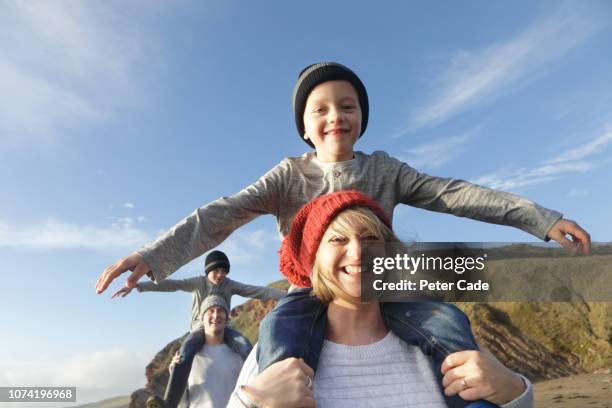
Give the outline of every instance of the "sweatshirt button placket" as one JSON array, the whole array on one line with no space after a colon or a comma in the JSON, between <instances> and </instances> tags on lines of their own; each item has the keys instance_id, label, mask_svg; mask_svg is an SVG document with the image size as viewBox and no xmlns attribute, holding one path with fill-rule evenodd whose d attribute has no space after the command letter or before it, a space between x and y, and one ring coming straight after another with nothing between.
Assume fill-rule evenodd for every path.
<instances>
[{"instance_id":1,"label":"sweatshirt button placket","mask_svg":"<svg viewBox=\"0 0 612 408\"><path fill-rule=\"evenodd\" d=\"M337 189L343 189L343 187L340 182L341 171L337 170L334 170L333 172L334 184L334 188Z\"/></svg>"}]
</instances>

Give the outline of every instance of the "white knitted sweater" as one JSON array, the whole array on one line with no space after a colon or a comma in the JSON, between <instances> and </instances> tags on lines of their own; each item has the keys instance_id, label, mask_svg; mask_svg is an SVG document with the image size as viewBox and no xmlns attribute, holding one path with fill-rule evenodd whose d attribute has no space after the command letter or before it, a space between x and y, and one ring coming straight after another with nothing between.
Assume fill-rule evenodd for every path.
<instances>
[{"instance_id":1,"label":"white knitted sweater","mask_svg":"<svg viewBox=\"0 0 612 408\"><path fill-rule=\"evenodd\" d=\"M359 346L342 345L325 340L314 382L314 389L317 408L337 407L364 408L368 407L385 408L397 407L408 408L437 408L446 406L441 390L437 383L431 363L417 346L409 345L390 332L384 339L369 345ZM247 384L251 378L257 375L258 369L254 349L245 362L237 382L237 387ZM523 394L513 401L502 406L502 408L531 408L533 404L533 396L531 384L525 379L527 388ZM233 396L227 408L244 408Z\"/></svg>"}]
</instances>

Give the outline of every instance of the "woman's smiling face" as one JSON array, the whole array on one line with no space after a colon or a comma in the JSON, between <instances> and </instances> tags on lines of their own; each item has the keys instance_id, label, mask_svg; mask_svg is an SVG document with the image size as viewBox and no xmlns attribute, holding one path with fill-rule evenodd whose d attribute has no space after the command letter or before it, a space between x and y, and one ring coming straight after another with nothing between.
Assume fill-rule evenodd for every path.
<instances>
[{"instance_id":1,"label":"woman's smiling face","mask_svg":"<svg viewBox=\"0 0 612 408\"><path fill-rule=\"evenodd\" d=\"M354 229L349 231L335 229L333 224L326 231L320 244L317 256L321 267L325 269L329 272L329 276L340 290L351 297L357 299L361 296L362 249L364 245L368 244L383 243L383 239L370 229L364 226L358 226Z\"/></svg>"}]
</instances>

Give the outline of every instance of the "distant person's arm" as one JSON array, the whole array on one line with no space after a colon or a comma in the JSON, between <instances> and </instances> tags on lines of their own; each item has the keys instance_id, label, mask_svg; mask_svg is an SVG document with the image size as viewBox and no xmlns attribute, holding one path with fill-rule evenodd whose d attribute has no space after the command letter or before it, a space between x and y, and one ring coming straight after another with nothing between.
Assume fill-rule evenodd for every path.
<instances>
[{"instance_id":1,"label":"distant person's arm","mask_svg":"<svg viewBox=\"0 0 612 408\"><path fill-rule=\"evenodd\" d=\"M133 288L140 278L147 273L154 281L159 282L185 264L220 244L236 229L263 214L278 214L278 209L286 190L284 186L287 162L282 162L263 176L256 182L232 196L220 198L198 209L181 221L160 237L129 256L119 260L104 270L96 284L97 294L103 293L113 280L126 271L132 271L125 285Z\"/></svg>"},{"instance_id":2,"label":"distant person's arm","mask_svg":"<svg viewBox=\"0 0 612 408\"><path fill-rule=\"evenodd\" d=\"M180 291L191 292L197 288L199 282L199 278L191 278L189 279L181 279L177 280L171 279L167 279L163 280L158 283L150 282L140 282L134 287L140 292L169 292Z\"/></svg>"},{"instance_id":3,"label":"distant person's arm","mask_svg":"<svg viewBox=\"0 0 612 408\"><path fill-rule=\"evenodd\" d=\"M271 299L278 300L285 296L288 292L278 289L269 287L253 285L250 285L235 281L232 280L231 283L232 293L244 297L265 300Z\"/></svg>"},{"instance_id":4,"label":"distant person's arm","mask_svg":"<svg viewBox=\"0 0 612 408\"><path fill-rule=\"evenodd\" d=\"M562 219L562 213L545 208L521 196L488 188L457 179L435 177L422 173L395 159L389 158L388 167L389 173L395 173L398 193L398 202L433 211L446 213L494 224L513 226L544 240L553 239L566 249L580 250L586 255L590 251L590 235L574 221ZM571 241L566 238L567 234L571 237Z\"/></svg>"},{"instance_id":5,"label":"distant person's arm","mask_svg":"<svg viewBox=\"0 0 612 408\"><path fill-rule=\"evenodd\" d=\"M111 299L117 297L124 297L130 294L132 289L136 288L138 292L154 291L159 292L170 292L179 291L192 292L197 286L197 278L178 280L173 280L167 279L157 284L152 282L143 282L137 283L135 287L133 288L125 287L121 288L111 296Z\"/></svg>"},{"instance_id":6,"label":"distant person's arm","mask_svg":"<svg viewBox=\"0 0 612 408\"><path fill-rule=\"evenodd\" d=\"M169 365L168 369L170 374L174 371L175 365L178 364L181 359L180 351L176 351Z\"/></svg>"},{"instance_id":7,"label":"distant person's arm","mask_svg":"<svg viewBox=\"0 0 612 408\"><path fill-rule=\"evenodd\" d=\"M168 369L171 376L175 368L176 364L178 364L181 359L180 351L177 350L169 364ZM189 388L187 387L178 405L178 408L190 407L189 406Z\"/></svg>"},{"instance_id":8,"label":"distant person's arm","mask_svg":"<svg viewBox=\"0 0 612 408\"><path fill-rule=\"evenodd\" d=\"M111 299L115 298L116 297L121 297L121 298L125 297L130 294L133 289L134 288L124 287L114 293L111 297Z\"/></svg>"}]
</instances>

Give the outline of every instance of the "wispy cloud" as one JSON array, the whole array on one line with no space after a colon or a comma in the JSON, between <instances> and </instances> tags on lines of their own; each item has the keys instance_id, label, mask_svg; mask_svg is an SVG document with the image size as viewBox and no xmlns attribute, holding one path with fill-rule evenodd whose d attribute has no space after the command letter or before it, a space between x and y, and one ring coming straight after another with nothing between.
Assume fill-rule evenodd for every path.
<instances>
[{"instance_id":1,"label":"wispy cloud","mask_svg":"<svg viewBox=\"0 0 612 408\"><path fill-rule=\"evenodd\" d=\"M159 55L154 45L154 35L146 31L134 15L127 15L112 9L103 2L67 1L63 2L27 1L9 1L0 3L0 47L3 51L0 71L0 142L16 143L31 140L51 140L62 131L111 116L120 108L135 106L143 100L143 79L147 77L143 72L152 72ZM143 69L146 62L148 70Z\"/></svg>"},{"instance_id":2,"label":"wispy cloud","mask_svg":"<svg viewBox=\"0 0 612 408\"><path fill-rule=\"evenodd\" d=\"M130 202L127 202L123 204L124 209L125 208L129 208L130 209L134 208L134 204Z\"/></svg>"},{"instance_id":3,"label":"wispy cloud","mask_svg":"<svg viewBox=\"0 0 612 408\"><path fill-rule=\"evenodd\" d=\"M603 150L608 144L612 143L612 127L608 127L608 130L604 134L597 138L586 144L567 151L547 162L552 164L582 159L588 156Z\"/></svg>"},{"instance_id":4,"label":"wispy cloud","mask_svg":"<svg viewBox=\"0 0 612 408\"><path fill-rule=\"evenodd\" d=\"M510 170L501 170L495 173L482 176L472 180L471 181L477 184L485 185L494 189L506 190L510 190L556 180L564 173L580 172L583 173L589 171L594 165L584 162L577 162L575 163L562 163L555 165L547 165L537 166L533 168L522 168Z\"/></svg>"},{"instance_id":5,"label":"wispy cloud","mask_svg":"<svg viewBox=\"0 0 612 408\"><path fill-rule=\"evenodd\" d=\"M404 153L400 157L401 160L411 165L420 169L436 169L455 159L467 150L467 144L479 133L482 126L478 127L459 135L442 138L437 139L431 142L412 147L404 150Z\"/></svg>"},{"instance_id":6,"label":"wispy cloud","mask_svg":"<svg viewBox=\"0 0 612 408\"><path fill-rule=\"evenodd\" d=\"M583 43L593 34L608 23L593 12L589 12L584 4L571 3L554 14L540 20L507 41L476 50L458 52L450 59L449 68L432 81L440 85L431 101L412 112L408 124L399 133L405 133L424 127L438 124L457 114L493 98L510 87L531 78L545 66L565 56L573 49Z\"/></svg>"},{"instance_id":7,"label":"wispy cloud","mask_svg":"<svg viewBox=\"0 0 612 408\"><path fill-rule=\"evenodd\" d=\"M78 402L70 404L65 403L49 404L53 407L69 406L92 402L119 395L128 395L135 390L143 387L146 381L145 374L145 368L151 357L142 353L120 349L116 349L76 355L65 360L52 360L38 359L30 361L6 362L0 363L0 383L4 386L76 386Z\"/></svg>"},{"instance_id":8,"label":"wispy cloud","mask_svg":"<svg viewBox=\"0 0 612 408\"><path fill-rule=\"evenodd\" d=\"M566 173L585 173L597 167L606 165L609 161L597 159L596 155L603 152L605 148L612 140L612 132L608 130L602 135L595 138L583 145L565 151L550 160L546 160L534 167L524 167L516 169L502 169L494 173L481 176L471 181L477 184L485 185L495 189L510 190L556 180ZM582 195L583 190L575 190L570 196Z\"/></svg>"},{"instance_id":9,"label":"wispy cloud","mask_svg":"<svg viewBox=\"0 0 612 408\"><path fill-rule=\"evenodd\" d=\"M0 220L0 247L30 250L82 249L87 249L108 252L123 250L132 250L150 240L151 238L146 232L136 227L132 218L123 218L106 227L73 224L50 218L40 224L30 225L17 225L4 222Z\"/></svg>"}]
</instances>

